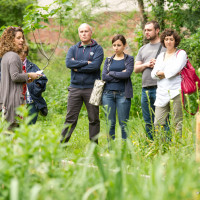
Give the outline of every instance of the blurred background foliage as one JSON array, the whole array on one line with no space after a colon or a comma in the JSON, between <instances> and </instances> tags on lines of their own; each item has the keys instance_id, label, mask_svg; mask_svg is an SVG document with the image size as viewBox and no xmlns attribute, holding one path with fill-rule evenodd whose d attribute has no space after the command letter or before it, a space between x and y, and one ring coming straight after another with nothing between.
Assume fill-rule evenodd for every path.
<instances>
[{"instance_id":1,"label":"blurred background foliage","mask_svg":"<svg viewBox=\"0 0 200 200\"><path fill-rule=\"evenodd\" d=\"M0 27L4 26L8 26L13 25L22 26L23 22L23 16L26 14L25 9L29 4L32 4L37 2L37 0L4 0L0 0Z\"/></svg>"},{"instance_id":2,"label":"blurred background foliage","mask_svg":"<svg viewBox=\"0 0 200 200\"><path fill-rule=\"evenodd\" d=\"M87 7L82 0L58 0L54 2L61 7L53 6L53 12L49 6L43 7L39 6L32 1L19 0L11 1L0 0L0 25L3 30L6 26L19 25L26 29L26 37L31 49L29 58L41 68L45 65L45 60L38 51L37 46L31 37L33 29L59 31L59 23L62 27L62 39L58 46L61 52L55 54L45 73L49 80L44 95L48 105L49 111L47 118L40 116L36 125L28 125L29 118L25 109L20 107L19 112L24 116L24 120L14 134L9 135L3 134L8 126L6 122L0 122L0 200L37 199L45 199L49 200L60 199L102 199L139 199L146 200L153 199L172 200L187 199L200 199L199 192L200 184L199 177L199 163L195 163L195 117L184 112L183 135L181 140L175 133L170 144L163 139L163 133L156 135L153 143L145 137L144 123L142 118L140 102L141 96L141 74L133 74L132 79L134 94L128 126L129 136L126 143L120 139L120 128L117 124L116 130L117 138L108 148L107 138L108 129L102 107L100 107L101 129L98 146L89 143L88 134L88 122L86 108L82 108L77 126L67 147L59 144L59 139L65 118L67 105L68 89L70 82L70 72L65 65L65 58L68 48L79 40L77 30L81 23L88 22L93 28L93 36L104 49L105 57L112 55L111 39L116 32L126 35L128 46L126 51L135 57L139 48L144 42L142 27L145 20L157 19L163 28L172 27L180 33L182 40L179 48L185 49L195 69L199 69L200 57L200 14L200 1L184 0L158 0L145 2L138 0L143 7L143 11L138 11L114 13L109 12L103 13L97 13L93 11L104 6L99 0L87 0ZM47 43L42 43L46 53L51 53L55 45ZM193 95L190 104L190 109L196 109L196 101L200 97ZM37 9L49 11L45 14ZM52 22L55 28L49 27ZM45 37L53 37L51 33ZM53 23L48 17L54 18ZM163 9L163 6L168 6L168 9ZM173 122L171 128L173 133Z\"/></svg>"}]
</instances>

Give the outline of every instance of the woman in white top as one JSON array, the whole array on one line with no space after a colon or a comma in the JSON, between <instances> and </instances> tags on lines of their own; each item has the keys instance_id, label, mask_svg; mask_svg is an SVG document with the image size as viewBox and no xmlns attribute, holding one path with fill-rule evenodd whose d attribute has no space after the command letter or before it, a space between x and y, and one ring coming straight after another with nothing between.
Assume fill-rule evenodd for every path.
<instances>
[{"instance_id":1,"label":"woman in white top","mask_svg":"<svg viewBox=\"0 0 200 200\"><path fill-rule=\"evenodd\" d=\"M151 75L153 79L157 79L157 83L156 100L154 104L156 108L155 109L155 121L154 123L155 127L161 126L165 126L166 120L169 116L170 110L173 111L172 118L174 124L177 132L179 132L181 137L182 127L182 118L183 120L182 105L180 92L181 90L181 77L180 72L186 64L187 60L187 56L186 52L182 49L178 54L177 51L178 51L177 47L180 42L180 36L174 30L170 29L165 29L161 35L161 42L163 46L167 49L165 53L164 52L159 55L157 59L153 70L152 71ZM172 106L170 109L170 100L172 100Z\"/></svg>"}]
</instances>

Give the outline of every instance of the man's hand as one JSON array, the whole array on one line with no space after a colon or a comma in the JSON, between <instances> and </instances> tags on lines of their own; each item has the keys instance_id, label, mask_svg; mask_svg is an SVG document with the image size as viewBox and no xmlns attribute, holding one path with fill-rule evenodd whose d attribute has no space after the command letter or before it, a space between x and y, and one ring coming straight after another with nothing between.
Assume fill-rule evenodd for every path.
<instances>
[{"instance_id":1,"label":"man's hand","mask_svg":"<svg viewBox=\"0 0 200 200\"><path fill-rule=\"evenodd\" d=\"M150 62L150 66L148 67L153 68L154 68L154 66L156 61L157 60L153 58L148 62Z\"/></svg>"},{"instance_id":2,"label":"man's hand","mask_svg":"<svg viewBox=\"0 0 200 200\"><path fill-rule=\"evenodd\" d=\"M78 70L77 69L73 69L74 72L78 72ZM88 64L93 63L90 61L88 61ZM71 59L74 60L74 58Z\"/></svg>"},{"instance_id":3,"label":"man's hand","mask_svg":"<svg viewBox=\"0 0 200 200\"><path fill-rule=\"evenodd\" d=\"M154 67L156 60L157 59L152 58L151 60L145 63L143 63L140 61L136 61L134 70L136 73L144 71L146 68L154 68Z\"/></svg>"}]
</instances>

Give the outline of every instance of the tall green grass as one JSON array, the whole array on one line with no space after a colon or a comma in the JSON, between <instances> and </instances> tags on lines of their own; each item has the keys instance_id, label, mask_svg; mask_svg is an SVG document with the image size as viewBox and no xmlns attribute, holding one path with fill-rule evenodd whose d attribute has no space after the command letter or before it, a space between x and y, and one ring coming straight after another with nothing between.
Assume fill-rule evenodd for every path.
<instances>
[{"instance_id":1,"label":"tall green grass","mask_svg":"<svg viewBox=\"0 0 200 200\"><path fill-rule=\"evenodd\" d=\"M28 125L29 118L26 111L22 107L20 110L25 119L15 131L10 136L2 133L6 131L7 125L5 122L0 124L0 200L19 200L23 199L40 200L71 199L69 200L86 199L93 200L131 199L153 200L151 199L165 200L185 200L199 199L200 186L199 171L199 164L195 162L195 118L186 114L184 115L183 132L183 136L181 139L173 133L172 142L162 141L161 132L156 136L153 142L148 140L145 135L144 123L142 117L136 112L131 111L130 119L128 123L129 136L126 142L121 139L121 132L118 123L115 131L117 136L115 141L111 141L108 148L107 132L108 132L105 118L102 107L100 108L101 130L99 137L99 146L89 142L87 113L85 107L82 108L77 126L67 146L64 146L59 143L61 131L63 127L66 113L68 92L67 88L70 80L70 71L66 69L65 64L64 56L61 58L55 58L45 72L49 80L44 96L48 104L49 112L47 117L40 116L36 125ZM140 106L139 99L136 106ZM140 95L138 90L136 95Z\"/></svg>"}]
</instances>

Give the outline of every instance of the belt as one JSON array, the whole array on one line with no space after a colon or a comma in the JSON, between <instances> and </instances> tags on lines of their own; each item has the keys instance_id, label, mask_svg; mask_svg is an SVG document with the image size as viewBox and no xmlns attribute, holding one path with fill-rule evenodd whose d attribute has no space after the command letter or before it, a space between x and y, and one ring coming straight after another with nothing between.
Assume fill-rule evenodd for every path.
<instances>
[{"instance_id":1,"label":"belt","mask_svg":"<svg viewBox=\"0 0 200 200\"><path fill-rule=\"evenodd\" d=\"M145 89L152 89L157 88L156 84L155 86L151 86L143 87Z\"/></svg>"},{"instance_id":2,"label":"belt","mask_svg":"<svg viewBox=\"0 0 200 200\"><path fill-rule=\"evenodd\" d=\"M123 93L125 91L115 90L104 90L103 93L107 93L112 94L112 93L119 94Z\"/></svg>"}]
</instances>

